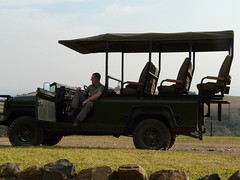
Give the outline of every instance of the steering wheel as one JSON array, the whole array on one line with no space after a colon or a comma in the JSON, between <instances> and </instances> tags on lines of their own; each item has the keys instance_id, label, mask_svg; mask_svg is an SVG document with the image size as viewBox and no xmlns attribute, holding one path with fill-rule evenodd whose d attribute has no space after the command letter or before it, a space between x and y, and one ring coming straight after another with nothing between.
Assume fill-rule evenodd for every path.
<instances>
[{"instance_id":1,"label":"steering wheel","mask_svg":"<svg viewBox=\"0 0 240 180\"><path fill-rule=\"evenodd\" d=\"M84 90L86 90L88 87L89 86L83 85Z\"/></svg>"}]
</instances>

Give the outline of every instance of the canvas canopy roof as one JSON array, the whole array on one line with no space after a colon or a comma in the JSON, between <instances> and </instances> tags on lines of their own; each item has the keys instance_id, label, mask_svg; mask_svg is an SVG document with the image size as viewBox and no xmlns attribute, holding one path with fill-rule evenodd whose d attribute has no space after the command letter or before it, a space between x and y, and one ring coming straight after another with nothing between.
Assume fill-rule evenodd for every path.
<instances>
[{"instance_id":1,"label":"canvas canopy roof","mask_svg":"<svg viewBox=\"0 0 240 180\"><path fill-rule=\"evenodd\" d=\"M151 52L189 52L191 47L193 52L216 51L228 51L232 48L233 42L233 31L219 31L217 32L196 32L174 33L126 33L104 34L85 38L70 40L60 40L59 43L76 51L83 54L95 53L99 53L106 52L108 46L108 52L149 52L151 48Z\"/></svg>"}]
</instances>

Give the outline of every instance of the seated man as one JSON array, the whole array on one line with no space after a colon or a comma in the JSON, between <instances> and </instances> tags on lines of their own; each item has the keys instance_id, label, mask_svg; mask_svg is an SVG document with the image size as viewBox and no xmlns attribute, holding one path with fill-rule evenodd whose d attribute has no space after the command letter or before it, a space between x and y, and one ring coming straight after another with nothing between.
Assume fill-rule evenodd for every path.
<instances>
[{"instance_id":1,"label":"seated man","mask_svg":"<svg viewBox=\"0 0 240 180\"><path fill-rule=\"evenodd\" d=\"M81 88L77 88L72 101L71 104L72 111L68 114L72 117L76 114L78 106L81 105L83 106L81 110L77 115L76 119L73 124L74 127L76 127L80 124L78 123L82 121L86 118L87 113L91 110L93 106L93 102L101 96L104 90L104 86L100 83L101 75L98 73L93 73L91 78L92 84L89 86L88 86L86 90L82 91Z\"/></svg>"}]
</instances>

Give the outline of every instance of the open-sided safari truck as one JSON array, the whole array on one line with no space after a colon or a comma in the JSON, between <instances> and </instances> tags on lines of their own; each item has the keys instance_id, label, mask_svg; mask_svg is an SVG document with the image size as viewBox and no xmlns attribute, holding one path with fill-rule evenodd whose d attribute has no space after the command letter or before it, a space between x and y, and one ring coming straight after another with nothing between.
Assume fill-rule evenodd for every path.
<instances>
[{"instance_id":1,"label":"open-sided safari truck","mask_svg":"<svg viewBox=\"0 0 240 180\"><path fill-rule=\"evenodd\" d=\"M36 96L28 97L22 97L0 96L5 98L4 105L3 118L0 122L3 125L8 126L8 134L10 141L13 145L53 145L59 142L63 136L72 135L94 135L133 136L133 141L136 147L140 149L168 149L173 145L177 135L185 135L197 137L202 140L204 118L210 116L210 108L211 104L218 104L218 119L221 120L221 112L222 104L229 103L223 100L224 94L228 94L230 86L230 77L229 73L233 57L233 31L224 31L220 32L203 32L171 33L119 34L105 34L86 38L71 40L61 40L59 43L83 54L98 53L106 53L105 70L105 90L102 96L94 102L94 107L85 120L81 123L79 127L73 127L72 122L67 121L67 114L70 108L70 102L76 89L57 83L52 83L49 89L38 88ZM203 77L202 81L197 85L198 93L194 94L189 92L190 87L195 68L195 53L206 52L218 52L221 51L226 52L226 58L219 60L223 62L217 77L209 76ZM163 53L175 53L186 52L187 56L182 63L176 80L171 79L159 80L160 70L165 68L161 64L161 58ZM140 75L138 82L132 82L124 78L125 60L125 53L148 53L149 57ZM121 73L118 78L109 75L109 53L121 53ZM109 79L120 83L121 87L119 92L113 91L109 86ZM159 54L159 59L157 64L152 63L152 53ZM172 82L172 85L167 84L166 82ZM209 79L214 81L208 82Z\"/></svg>"}]
</instances>

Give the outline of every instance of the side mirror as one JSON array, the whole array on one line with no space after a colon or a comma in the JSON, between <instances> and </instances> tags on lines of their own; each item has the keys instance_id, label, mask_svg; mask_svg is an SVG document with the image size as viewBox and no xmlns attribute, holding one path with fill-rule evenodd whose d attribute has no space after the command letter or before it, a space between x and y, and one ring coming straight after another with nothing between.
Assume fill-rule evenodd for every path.
<instances>
[{"instance_id":1,"label":"side mirror","mask_svg":"<svg viewBox=\"0 0 240 180\"><path fill-rule=\"evenodd\" d=\"M44 90L50 91L50 83L48 82L44 82L43 87Z\"/></svg>"}]
</instances>

